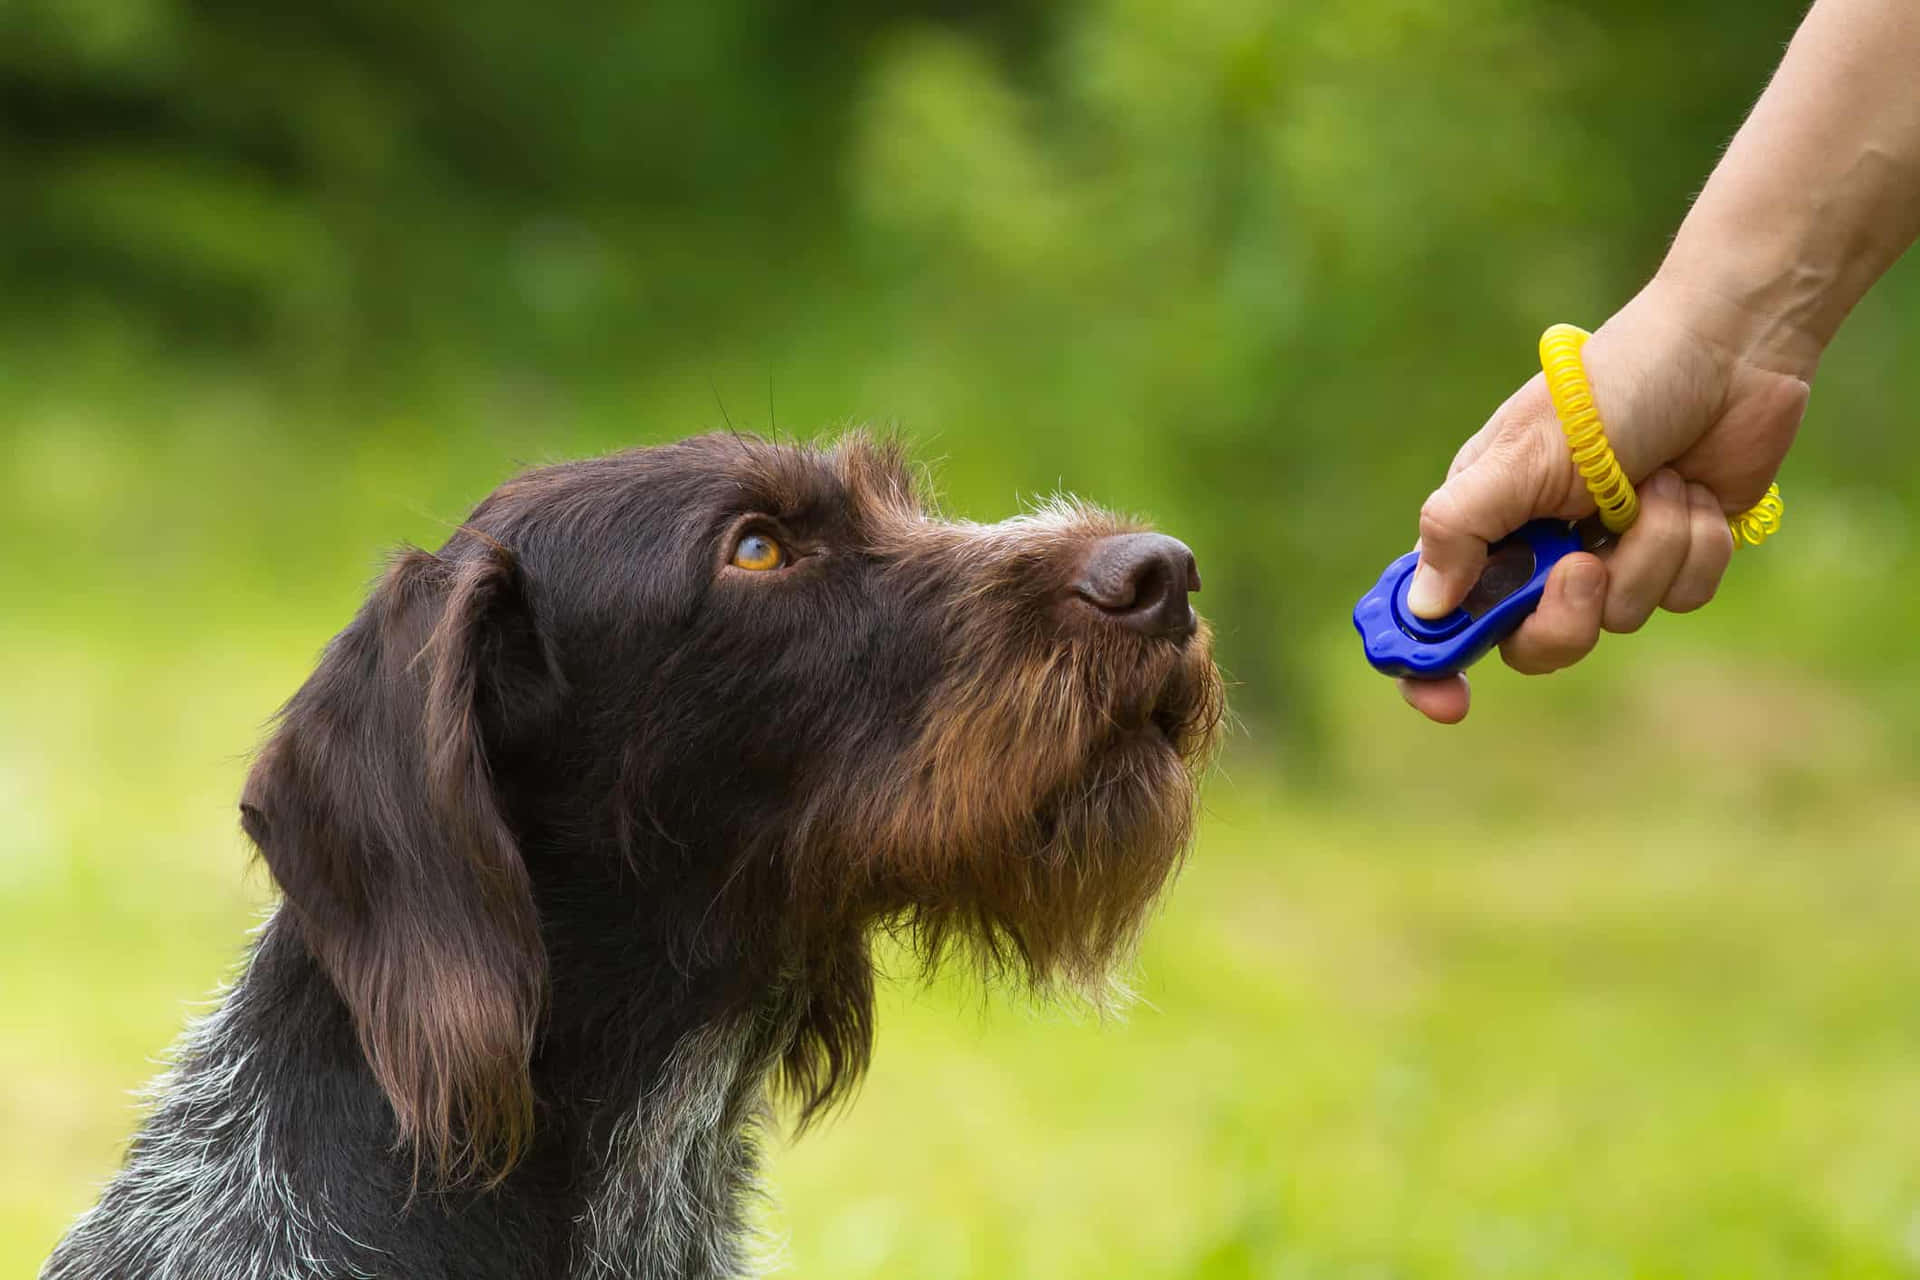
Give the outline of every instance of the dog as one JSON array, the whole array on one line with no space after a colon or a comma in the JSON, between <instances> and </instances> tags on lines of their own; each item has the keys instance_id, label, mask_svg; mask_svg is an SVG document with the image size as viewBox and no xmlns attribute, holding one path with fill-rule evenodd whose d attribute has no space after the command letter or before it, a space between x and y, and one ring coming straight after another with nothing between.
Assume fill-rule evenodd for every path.
<instances>
[{"instance_id":1,"label":"dog","mask_svg":"<svg viewBox=\"0 0 1920 1280\"><path fill-rule=\"evenodd\" d=\"M940 520L925 509L899 447L860 435L808 448L719 433L530 471L498 487L437 551L402 552L279 716L244 785L240 822L282 892L231 991L182 1041L120 1171L49 1257L42 1280L719 1280L751 1273L757 1141L777 1100L790 1100L799 1128L845 1097L868 1063L874 1032L874 942L888 933L931 971L949 960L1047 992L1109 1000L1150 908L1182 858L1222 713L1222 683L1188 596L1201 582L1185 545L1068 499L992 526Z\"/></svg>"}]
</instances>

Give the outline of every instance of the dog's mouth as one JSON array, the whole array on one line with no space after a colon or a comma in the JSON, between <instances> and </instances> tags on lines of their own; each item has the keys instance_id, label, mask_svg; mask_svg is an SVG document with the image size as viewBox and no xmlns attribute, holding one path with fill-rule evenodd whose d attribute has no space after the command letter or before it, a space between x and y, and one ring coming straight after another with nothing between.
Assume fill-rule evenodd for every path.
<instances>
[{"instance_id":1,"label":"dog's mouth","mask_svg":"<svg viewBox=\"0 0 1920 1280\"><path fill-rule=\"evenodd\" d=\"M1119 738L1147 738L1177 748L1192 732L1191 698L1182 690L1136 699L1122 705L1111 718Z\"/></svg>"},{"instance_id":2,"label":"dog's mouth","mask_svg":"<svg viewBox=\"0 0 1920 1280\"><path fill-rule=\"evenodd\" d=\"M1178 707L1162 705L1154 708L1149 714L1149 723L1153 731L1157 732L1163 740L1177 749L1188 732L1188 719Z\"/></svg>"},{"instance_id":3,"label":"dog's mouth","mask_svg":"<svg viewBox=\"0 0 1920 1280\"><path fill-rule=\"evenodd\" d=\"M1120 700L1112 721L1123 738L1146 739L1166 747L1192 763L1199 764L1211 751L1223 711L1222 681L1212 663L1203 638L1181 651L1175 661L1149 664L1149 669L1138 674L1137 692Z\"/></svg>"}]
</instances>

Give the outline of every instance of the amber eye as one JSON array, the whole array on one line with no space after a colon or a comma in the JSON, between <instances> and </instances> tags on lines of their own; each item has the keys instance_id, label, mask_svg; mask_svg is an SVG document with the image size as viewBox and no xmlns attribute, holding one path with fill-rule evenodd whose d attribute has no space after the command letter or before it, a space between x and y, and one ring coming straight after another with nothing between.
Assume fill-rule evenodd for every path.
<instances>
[{"instance_id":1,"label":"amber eye","mask_svg":"<svg viewBox=\"0 0 1920 1280\"><path fill-rule=\"evenodd\" d=\"M734 567L752 571L763 571L777 569L786 564L786 553L779 543L767 535L759 533L748 533L736 545L731 560Z\"/></svg>"}]
</instances>

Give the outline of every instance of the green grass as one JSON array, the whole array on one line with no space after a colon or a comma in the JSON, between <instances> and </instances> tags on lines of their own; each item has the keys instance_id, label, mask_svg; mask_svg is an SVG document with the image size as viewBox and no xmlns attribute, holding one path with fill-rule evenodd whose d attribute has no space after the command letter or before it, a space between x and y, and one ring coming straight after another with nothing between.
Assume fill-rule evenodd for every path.
<instances>
[{"instance_id":1,"label":"green grass","mask_svg":"<svg viewBox=\"0 0 1920 1280\"><path fill-rule=\"evenodd\" d=\"M1700 817L1647 823L1602 819L1575 833L1496 824L1432 840L1413 822L1326 814L1308 805L1223 805L1144 957L1147 1005L1117 1027L1063 1025L999 1010L982 1019L949 995L890 997L877 1069L860 1103L833 1132L786 1153L776 1167L797 1274L828 1276L1681 1276L1907 1275L1920 1259L1920 1090L1910 915L1917 875L1912 821L1818 819L1752 843L1727 839Z\"/></svg>"},{"instance_id":2,"label":"green grass","mask_svg":"<svg viewBox=\"0 0 1920 1280\"><path fill-rule=\"evenodd\" d=\"M796 1277L1206 1277L1720 1277L1920 1275L1920 958L1911 923L1920 888L1919 710L1907 595L1875 590L1873 549L1906 544L1898 522L1808 485L1790 544L1740 561L1714 608L1605 645L1592 663L1546 682L1477 674L1479 706L1457 731L1423 725L1357 661L1342 600L1293 600L1317 638L1294 658L1322 698L1325 735L1312 759L1281 759L1278 735L1256 722L1239 730L1209 794L1200 843L1147 940L1131 1015L1106 1024L949 984L887 986L876 1067L855 1105L797 1145L772 1144L773 1230ZM274 428L271 405L209 384L94 407L70 386L15 405L0 473L0 922L0 1275L27 1275L113 1167L137 1117L130 1093L234 962L271 888L248 863L233 804L262 725L356 604L381 547L408 537L431 545L507 464L602 446L612 426L551 438L506 416L465 422L453 440ZM998 517L992 449L956 440L964 513ZM1258 619L1211 580L1202 603L1244 641Z\"/></svg>"},{"instance_id":3,"label":"green grass","mask_svg":"<svg viewBox=\"0 0 1920 1280\"><path fill-rule=\"evenodd\" d=\"M1326 761L1289 787L1247 731L1212 785L1202 839L1150 936L1140 967L1141 1004L1107 1024L953 986L888 986L876 1067L854 1107L797 1145L774 1144L772 1228L796 1277L1580 1277L1904 1276L1920 1269L1920 1016L1911 905L1920 891L1920 800L1900 780L1910 764L1872 695L1786 668L1740 671L1705 659L1674 623L1644 641L1641 692L1621 696L1618 663L1545 683L1487 677L1474 721L1453 733L1418 725L1330 633L1319 658L1338 729ZM188 1011L220 981L268 891L232 823L232 798L263 715L299 679L331 620L246 622L248 607L209 600L156 651L94 622L13 624L0 703L0 1017L0 1274L27 1274L113 1166L136 1117L129 1099Z\"/></svg>"}]
</instances>

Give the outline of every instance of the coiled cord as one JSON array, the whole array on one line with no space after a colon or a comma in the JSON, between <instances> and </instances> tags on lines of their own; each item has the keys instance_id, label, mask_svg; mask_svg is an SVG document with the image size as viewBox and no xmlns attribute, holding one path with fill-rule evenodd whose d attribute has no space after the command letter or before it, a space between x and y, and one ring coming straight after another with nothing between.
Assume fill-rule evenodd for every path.
<instances>
[{"instance_id":1,"label":"coiled cord","mask_svg":"<svg viewBox=\"0 0 1920 1280\"><path fill-rule=\"evenodd\" d=\"M1783 512L1783 502L1778 484L1771 484L1760 502L1746 512L1728 521L1737 545L1757 546L1779 529Z\"/></svg>"},{"instance_id":2,"label":"coiled cord","mask_svg":"<svg viewBox=\"0 0 1920 1280\"><path fill-rule=\"evenodd\" d=\"M1539 344L1540 359L1552 403L1566 436L1577 469L1597 505L1601 521L1610 532L1621 535L1635 522L1639 509L1637 495L1611 449L1579 352L1591 335L1575 326L1555 323L1542 334ZM1784 506L1777 483L1773 484L1755 507L1727 521L1736 545L1757 546L1779 529Z\"/></svg>"}]
</instances>

